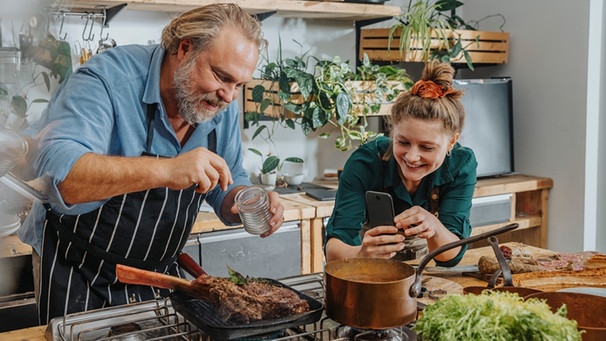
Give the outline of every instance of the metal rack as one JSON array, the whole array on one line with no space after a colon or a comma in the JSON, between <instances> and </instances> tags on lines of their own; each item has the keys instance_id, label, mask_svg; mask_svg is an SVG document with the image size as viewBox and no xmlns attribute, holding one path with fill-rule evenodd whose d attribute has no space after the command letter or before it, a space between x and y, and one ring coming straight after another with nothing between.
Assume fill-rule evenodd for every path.
<instances>
[{"instance_id":1,"label":"metal rack","mask_svg":"<svg viewBox=\"0 0 606 341\"><path fill-rule=\"evenodd\" d=\"M104 6L93 9L81 9L75 8L52 11L47 14L50 16L56 16L60 18L59 38L64 40L66 37L66 33L62 38L61 36L63 32L63 27L66 17L70 16L75 17L79 17L86 20L82 36L83 41L90 41L94 40L94 35L92 31L95 22L98 22L101 26L100 38L103 39L102 35L103 33L103 28L107 28L109 23L123 8L127 6L127 2L122 4L107 8Z\"/></svg>"}]
</instances>

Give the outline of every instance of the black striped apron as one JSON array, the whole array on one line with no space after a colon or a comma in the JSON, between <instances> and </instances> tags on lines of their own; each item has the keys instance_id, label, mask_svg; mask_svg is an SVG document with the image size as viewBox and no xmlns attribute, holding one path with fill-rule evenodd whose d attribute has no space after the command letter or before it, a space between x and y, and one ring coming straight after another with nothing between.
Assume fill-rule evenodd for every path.
<instances>
[{"instance_id":1,"label":"black striped apron","mask_svg":"<svg viewBox=\"0 0 606 341\"><path fill-rule=\"evenodd\" d=\"M181 276L175 261L179 251L184 247L205 195L196 193L193 186L183 190L173 190L166 188L158 188L116 196L94 211L79 215L58 214L48 206L44 227L41 259L40 294L38 298L38 311L41 324L47 324L52 318L76 312L152 299L170 294L167 290L135 285L126 285L117 281L115 274L115 265L119 263L153 271ZM150 152L153 135L153 121L156 105L148 105L148 131L146 152ZM216 153L216 133L214 129L208 136L208 149Z\"/></svg>"}]
</instances>

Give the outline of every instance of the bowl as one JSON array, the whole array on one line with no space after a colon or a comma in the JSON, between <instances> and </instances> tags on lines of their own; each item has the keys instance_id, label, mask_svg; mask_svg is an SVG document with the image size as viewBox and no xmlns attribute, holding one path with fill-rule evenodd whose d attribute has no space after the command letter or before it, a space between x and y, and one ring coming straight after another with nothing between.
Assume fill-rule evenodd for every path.
<instances>
[{"instance_id":1,"label":"bowl","mask_svg":"<svg viewBox=\"0 0 606 341\"><path fill-rule=\"evenodd\" d=\"M299 185L303 182L304 174L296 174L288 175L290 174L285 174L284 176L286 181L288 185Z\"/></svg>"},{"instance_id":2,"label":"bowl","mask_svg":"<svg viewBox=\"0 0 606 341\"><path fill-rule=\"evenodd\" d=\"M579 330L586 330L582 337L582 341L591 341L606 340L606 303L606 297L581 293L569 292L542 292L527 296L526 299L531 298L537 298L545 301L550 307L553 312L557 311L563 304L566 304L567 312L567 318L577 321Z\"/></svg>"}]
</instances>

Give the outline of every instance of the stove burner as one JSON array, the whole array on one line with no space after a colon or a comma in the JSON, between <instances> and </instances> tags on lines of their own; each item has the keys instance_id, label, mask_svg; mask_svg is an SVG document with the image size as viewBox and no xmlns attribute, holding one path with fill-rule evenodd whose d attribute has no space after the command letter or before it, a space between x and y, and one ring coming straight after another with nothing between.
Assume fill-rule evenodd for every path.
<instances>
[{"instance_id":1,"label":"stove burner","mask_svg":"<svg viewBox=\"0 0 606 341\"><path fill-rule=\"evenodd\" d=\"M240 338L236 339L236 341L253 341L272 340L285 334L284 330L279 330L277 331L268 333Z\"/></svg>"},{"instance_id":2,"label":"stove burner","mask_svg":"<svg viewBox=\"0 0 606 341\"><path fill-rule=\"evenodd\" d=\"M108 334L112 341L135 341L144 340L143 335L137 333L142 329L140 325L134 322L127 323L113 326L112 326Z\"/></svg>"},{"instance_id":3,"label":"stove burner","mask_svg":"<svg viewBox=\"0 0 606 341\"><path fill-rule=\"evenodd\" d=\"M338 336L341 338L346 338L350 340L365 341L417 341L416 333L407 327L402 327L383 330L371 330L355 328L354 327L342 326L338 332Z\"/></svg>"}]
</instances>

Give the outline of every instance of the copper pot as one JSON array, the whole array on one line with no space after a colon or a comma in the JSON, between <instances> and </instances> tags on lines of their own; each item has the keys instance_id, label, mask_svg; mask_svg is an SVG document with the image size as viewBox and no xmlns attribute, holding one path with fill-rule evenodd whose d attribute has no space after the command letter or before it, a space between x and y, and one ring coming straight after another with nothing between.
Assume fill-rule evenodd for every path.
<instances>
[{"instance_id":1,"label":"copper pot","mask_svg":"<svg viewBox=\"0 0 606 341\"><path fill-rule=\"evenodd\" d=\"M426 265L437 255L447 250L474 242L515 229L519 225L514 223L491 231L444 245L432 251L422 259L416 271L411 265L391 259L363 258L355 258L336 260L327 263L324 268L325 294L325 309L328 317L344 325L358 328L379 330L397 327L408 324L416 318L417 304L417 297L421 289L422 273Z\"/></svg>"}]
</instances>

